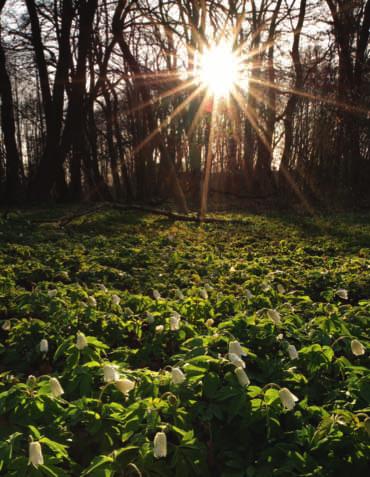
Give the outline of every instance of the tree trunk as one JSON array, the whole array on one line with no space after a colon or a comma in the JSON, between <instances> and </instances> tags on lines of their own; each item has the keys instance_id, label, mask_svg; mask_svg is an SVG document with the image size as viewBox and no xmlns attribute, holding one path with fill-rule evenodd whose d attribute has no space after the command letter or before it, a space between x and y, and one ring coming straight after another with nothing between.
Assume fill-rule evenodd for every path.
<instances>
[{"instance_id":1,"label":"tree trunk","mask_svg":"<svg viewBox=\"0 0 370 477\"><path fill-rule=\"evenodd\" d=\"M16 142L16 137L14 111L13 99L11 83L9 77L6 67L5 53L1 43L0 37L0 86L1 108L1 122L4 139L6 155L6 187L5 198L8 203L17 203L20 199L20 164L21 162ZM0 15L5 2L4 0L0 1Z\"/></svg>"}]
</instances>

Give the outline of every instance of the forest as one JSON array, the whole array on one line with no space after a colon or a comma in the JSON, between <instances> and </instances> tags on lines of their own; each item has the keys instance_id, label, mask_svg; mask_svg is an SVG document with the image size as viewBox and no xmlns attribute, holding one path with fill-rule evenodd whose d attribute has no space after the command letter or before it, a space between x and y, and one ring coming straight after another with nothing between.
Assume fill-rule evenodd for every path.
<instances>
[{"instance_id":1,"label":"forest","mask_svg":"<svg viewBox=\"0 0 370 477\"><path fill-rule=\"evenodd\" d=\"M229 194L241 197L281 197L285 203L298 202L306 207L311 203L367 203L369 195L370 161L370 76L369 51L370 3L364 0L246 1L201 1L57 0L43 1L1 0L0 87L1 108L0 195L2 203L94 200L150 202L171 199L181 211L206 207L208 194Z\"/></svg>"},{"instance_id":2,"label":"forest","mask_svg":"<svg viewBox=\"0 0 370 477\"><path fill-rule=\"evenodd\" d=\"M370 0L0 0L0 477L341 477L369 475L370 449Z\"/></svg>"}]
</instances>

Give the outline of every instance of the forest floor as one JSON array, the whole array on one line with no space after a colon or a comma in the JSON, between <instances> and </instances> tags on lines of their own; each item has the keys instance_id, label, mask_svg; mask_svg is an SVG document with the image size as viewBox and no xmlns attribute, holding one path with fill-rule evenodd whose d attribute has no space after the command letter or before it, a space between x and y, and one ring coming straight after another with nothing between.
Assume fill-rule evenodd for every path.
<instances>
[{"instance_id":1,"label":"forest floor","mask_svg":"<svg viewBox=\"0 0 370 477\"><path fill-rule=\"evenodd\" d=\"M144 213L105 209L73 220L61 228L57 220L77 209L54 208L11 212L0 221L0 475L105 476L217 476L228 477L345 476L350 471L365 471L370 457L370 340L370 213L307 217L281 214L223 214L222 218L239 219L244 223L204 224L186 223ZM36 469L28 465L28 436L41 443L45 462ZM167 457L157 458L153 454L153 439L160 430L167 435ZM134 388L124 393L116 382L118 378L129 380ZM87 335L87 347L76 347L76 333ZM64 391L59 397L49 378L58 378ZM289 404L283 398L286 387L299 399ZM117 374L111 383L104 367L114 366ZM39 344L47 338L47 350ZM243 367L250 383L243 379Z\"/></svg>"}]
</instances>

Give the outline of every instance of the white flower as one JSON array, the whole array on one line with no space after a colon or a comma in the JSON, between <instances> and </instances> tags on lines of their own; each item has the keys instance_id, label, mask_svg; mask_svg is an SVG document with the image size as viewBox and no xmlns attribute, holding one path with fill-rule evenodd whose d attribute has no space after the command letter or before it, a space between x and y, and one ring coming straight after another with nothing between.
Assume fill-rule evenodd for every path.
<instances>
[{"instance_id":1,"label":"white flower","mask_svg":"<svg viewBox=\"0 0 370 477\"><path fill-rule=\"evenodd\" d=\"M212 327L214 324L214 320L211 318L207 319L205 322L205 326L208 327Z\"/></svg>"},{"instance_id":2,"label":"white flower","mask_svg":"<svg viewBox=\"0 0 370 477\"><path fill-rule=\"evenodd\" d=\"M244 362L237 354L233 353L228 353L228 357L232 364L236 366L236 367L240 367L245 368L245 364Z\"/></svg>"},{"instance_id":3,"label":"white flower","mask_svg":"<svg viewBox=\"0 0 370 477\"><path fill-rule=\"evenodd\" d=\"M365 348L362 344L361 342L356 339L355 339L351 341L351 347L352 353L356 356L360 356L365 354Z\"/></svg>"},{"instance_id":4,"label":"white flower","mask_svg":"<svg viewBox=\"0 0 370 477\"><path fill-rule=\"evenodd\" d=\"M348 300L348 291L345 289L338 289L336 292L337 296L344 300Z\"/></svg>"},{"instance_id":5,"label":"white flower","mask_svg":"<svg viewBox=\"0 0 370 477\"><path fill-rule=\"evenodd\" d=\"M77 335L76 342L76 346L78 350L81 350L87 347L88 345L88 343L86 337L83 332L78 332Z\"/></svg>"},{"instance_id":6,"label":"white flower","mask_svg":"<svg viewBox=\"0 0 370 477\"><path fill-rule=\"evenodd\" d=\"M94 307L94 309L97 305L97 304L96 300L94 296L90 296L87 298L87 302L90 307Z\"/></svg>"},{"instance_id":7,"label":"white flower","mask_svg":"<svg viewBox=\"0 0 370 477\"><path fill-rule=\"evenodd\" d=\"M155 332L158 333L162 333L164 330L164 325L157 325L155 328Z\"/></svg>"},{"instance_id":8,"label":"white flower","mask_svg":"<svg viewBox=\"0 0 370 477\"><path fill-rule=\"evenodd\" d=\"M104 292L108 292L108 288L103 284L98 284L98 288L102 291Z\"/></svg>"},{"instance_id":9,"label":"white flower","mask_svg":"<svg viewBox=\"0 0 370 477\"><path fill-rule=\"evenodd\" d=\"M176 297L181 300L185 299L184 298L184 295L182 291L179 289L177 289L175 293Z\"/></svg>"},{"instance_id":10,"label":"white flower","mask_svg":"<svg viewBox=\"0 0 370 477\"><path fill-rule=\"evenodd\" d=\"M37 380L35 376L33 375L29 375L26 382L27 386L31 387L31 388L35 386L37 382Z\"/></svg>"},{"instance_id":11,"label":"white flower","mask_svg":"<svg viewBox=\"0 0 370 477\"><path fill-rule=\"evenodd\" d=\"M154 323L155 319L153 315L148 311L146 313L146 321L150 324Z\"/></svg>"},{"instance_id":12,"label":"white flower","mask_svg":"<svg viewBox=\"0 0 370 477\"><path fill-rule=\"evenodd\" d=\"M11 328L11 324L10 320L5 320L2 325L2 329L5 331L9 331Z\"/></svg>"},{"instance_id":13,"label":"white flower","mask_svg":"<svg viewBox=\"0 0 370 477\"><path fill-rule=\"evenodd\" d=\"M114 386L121 392L126 395L133 389L134 389L136 383L134 381L127 379L121 379L114 382Z\"/></svg>"},{"instance_id":14,"label":"white flower","mask_svg":"<svg viewBox=\"0 0 370 477\"><path fill-rule=\"evenodd\" d=\"M276 337L276 340L280 341L284 339L284 337L283 333L279 333Z\"/></svg>"},{"instance_id":15,"label":"white flower","mask_svg":"<svg viewBox=\"0 0 370 477\"><path fill-rule=\"evenodd\" d=\"M58 397L60 397L63 393L64 395L64 391L58 379L56 378L50 378L50 384L52 395L57 398Z\"/></svg>"},{"instance_id":16,"label":"white flower","mask_svg":"<svg viewBox=\"0 0 370 477\"><path fill-rule=\"evenodd\" d=\"M286 388L283 388L279 390L279 397L285 409L292 410L294 407L296 402L300 401L297 397Z\"/></svg>"},{"instance_id":17,"label":"white flower","mask_svg":"<svg viewBox=\"0 0 370 477\"><path fill-rule=\"evenodd\" d=\"M206 290L207 289L201 289L199 293L202 299L203 298L205 300L209 299L208 298L208 294Z\"/></svg>"},{"instance_id":18,"label":"white flower","mask_svg":"<svg viewBox=\"0 0 370 477\"><path fill-rule=\"evenodd\" d=\"M153 296L155 300L159 300L161 297L161 296L158 290L154 289L153 292Z\"/></svg>"},{"instance_id":19,"label":"white flower","mask_svg":"<svg viewBox=\"0 0 370 477\"><path fill-rule=\"evenodd\" d=\"M245 290L246 297L248 300L252 298L253 298L254 294L253 296L253 293L248 289Z\"/></svg>"},{"instance_id":20,"label":"white flower","mask_svg":"<svg viewBox=\"0 0 370 477\"><path fill-rule=\"evenodd\" d=\"M235 273L236 272L236 268L233 266L231 266L229 270L230 273Z\"/></svg>"},{"instance_id":21,"label":"white flower","mask_svg":"<svg viewBox=\"0 0 370 477\"><path fill-rule=\"evenodd\" d=\"M177 385L181 384L185 381L186 377L185 376L181 369L177 367L175 367L171 369L172 382Z\"/></svg>"},{"instance_id":22,"label":"white flower","mask_svg":"<svg viewBox=\"0 0 370 477\"><path fill-rule=\"evenodd\" d=\"M265 282L263 283L262 283L261 287L262 291L266 292L266 291L270 290L271 286L267 283Z\"/></svg>"},{"instance_id":23,"label":"white flower","mask_svg":"<svg viewBox=\"0 0 370 477\"><path fill-rule=\"evenodd\" d=\"M234 371L235 374L241 386L249 386L250 382L249 378L242 367L237 367Z\"/></svg>"},{"instance_id":24,"label":"white flower","mask_svg":"<svg viewBox=\"0 0 370 477\"><path fill-rule=\"evenodd\" d=\"M176 314L175 314L170 317L170 327L171 331L176 331L180 329L180 323L181 319L180 315L176 316Z\"/></svg>"},{"instance_id":25,"label":"white flower","mask_svg":"<svg viewBox=\"0 0 370 477\"><path fill-rule=\"evenodd\" d=\"M57 294L57 289L50 289L52 290L48 290L47 294L49 298L54 298Z\"/></svg>"},{"instance_id":26,"label":"white flower","mask_svg":"<svg viewBox=\"0 0 370 477\"><path fill-rule=\"evenodd\" d=\"M116 365L104 365L103 368L104 381L107 382L113 382L118 381L120 377L119 372Z\"/></svg>"},{"instance_id":27,"label":"white flower","mask_svg":"<svg viewBox=\"0 0 370 477\"><path fill-rule=\"evenodd\" d=\"M45 353L49 352L48 351L48 340L46 339L42 339L40 342L40 352Z\"/></svg>"},{"instance_id":28,"label":"white flower","mask_svg":"<svg viewBox=\"0 0 370 477\"><path fill-rule=\"evenodd\" d=\"M29 459L28 464L32 464L37 469L39 465L43 465L44 464L44 460L43 456L40 442L36 441L34 442L30 442L29 445Z\"/></svg>"},{"instance_id":29,"label":"white flower","mask_svg":"<svg viewBox=\"0 0 370 477\"><path fill-rule=\"evenodd\" d=\"M114 294L113 296L112 294L112 301L113 305L119 305L120 301L120 297L118 295Z\"/></svg>"},{"instance_id":30,"label":"white flower","mask_svg":"<svg viewBox=\"0 0 370 477\"><path fill-rule=\"evenodd\" d=\"M165 433L163 432L157 432L154 438L153 445L154 443L153 449L153 453L155 458L162 458L167 456L167 438Z\"/></svg>"},{"instance_id":31,"label":"white flower","mask_svg":"<svg viewBox=\"0 0 370 477\"><path fill-rule=\"evenodd\" d=\"M242 356L246 356L247 355L243 350L239 342L237 341L232 341L230 342L229 343L229 347L228 349L229 353L233 353L240 357Z\"/></svg>"},{"instance_id":32,"label":"white flower","mask_svg":"<svg viewBox=\"0 0 370 477\"><path fill-rule=\"evenodd\" d=\"M291 360L294 360L299 358L298 352L295 346L290 344L289 344L287 349L289 356Z\"/></svg>"},{"instance_id":33,"label":"white flower","mask_svg":"<svg viewBox=\"0 0 370 477\"><path fill-rule=\"evenodd\" d=\"M283 294L285 293L285 287L284 289L283 285L279 284L278 283L277 288L278 293Z\"/></svg>"},{"instance_id":34,"label":"white flower","mask_svg":"<svg viewBox=\"0 0 370 477\"><path fill-rule=\"evenodd\" d=\"M268 309L267 312L268 317L273 321L275 325L277 325L281 323L281 319L280 314L277 310L273 309Z\"/></svg>"}]
</instances>

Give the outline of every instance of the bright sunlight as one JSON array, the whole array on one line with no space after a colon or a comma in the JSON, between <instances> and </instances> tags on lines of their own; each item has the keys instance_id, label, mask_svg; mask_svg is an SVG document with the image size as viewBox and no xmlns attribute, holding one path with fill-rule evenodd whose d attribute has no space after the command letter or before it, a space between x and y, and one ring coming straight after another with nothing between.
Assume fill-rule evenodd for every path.
<instances>
[{"instance_id":1,"label":"bright sunlight","mask_svg":"<svg viewBox=\"0 0 370 477\"><path fill-rule=\"evenodd\" d=\"M234 87L241 79L241 60L239 56L233 52L230 44L224 42L214 45L204 51L200 58L198 72L200 81L207 89L209 93L217 98L227 98L232 91Z\"/></svg>"}]
</instances>

